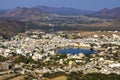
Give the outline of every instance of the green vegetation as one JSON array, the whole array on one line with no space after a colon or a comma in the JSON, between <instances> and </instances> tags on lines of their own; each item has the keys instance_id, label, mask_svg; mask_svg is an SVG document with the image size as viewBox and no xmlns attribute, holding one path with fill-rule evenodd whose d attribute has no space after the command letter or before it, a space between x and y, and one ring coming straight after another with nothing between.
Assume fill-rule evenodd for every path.
<instances>
[{"instance_id":1,"label":"green vegetation","mask_svg":"<svg viewBox=\"0 0 120 80\"><path fill-rule=\"evenodd\" d=\"M69 74L67 74L63 72L47 73L46 72L43 76L43 77L51 79L52 78L65 75L66 76L68 77L68 80L120 80L120 75L119 75L112 73L107 75L107 74L96 73L84 74L83 73L78 71L79 72L72 72Z\"/></svg>"},{"instance_id":2,"label":"green vegetation","mask_svg":"<svg viewBox=\"0 0 120 80\"><path fill-rule=\"evenodd\" d=\"M31 80L36 79L32 74L28 74L24 76L24 80Z\"/></svg>"},{"instance_id":3,"label":"green vegetation","mask_svg":"<svg viewBox=\"0 0 120 80\"><path fill-rule=\"evenodd\" d=\"M0 61L3 62L7 60L6 58L0 55Z\"/></svg>"},{"instance_id":4,"label":"green vegetation","mask_svg":"<svg viewBox=\"0 0 120 80\"><path fill-rule=\"evenodd\" d=\"M105 75L107 74L95 73L87 74L83 74L80 72L73 72L69 75L68 76L68 80L120 80L120 75L114 74L113 73L111 74Z\"/></svg>"},{"instance_id":5,"label":"green vegetation","mask_svg":"<svg viewBox=\"0 0 120 80\"><path fill-rule=\"evenodd\" d=\"M32 58L28 57L30 58L24 57L26 56L19 55L19 57L14 60L14 63L23 63L27 64L31 62L33 62Z\"/></svg>"},{"instance_id":6,"label":"green vegetation","mask_svg":"<svg viewBox=\"0 0 120 80\"><path fill-rule=\"evenodd\" d=\"M120 75L114 74L113 73L111 74L105 75L107 74L95 73L87 74L83 74L80 72L73 72L69 75L68 76L68 80L120 80Z\"/></svg>"}]
</instances>

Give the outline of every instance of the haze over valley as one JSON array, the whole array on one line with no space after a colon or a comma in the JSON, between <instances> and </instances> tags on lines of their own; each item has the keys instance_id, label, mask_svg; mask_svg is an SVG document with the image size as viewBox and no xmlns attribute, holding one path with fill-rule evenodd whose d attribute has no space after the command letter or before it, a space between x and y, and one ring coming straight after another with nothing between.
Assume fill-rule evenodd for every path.
<instances>
[{"instance_id":1,"label":"haze over valley","mask_svg":"<svg viewBox=\"0 0 120 80\"><path fill-rule=\"evenodd\" d=\"M57 31L57 30L61 31L60 30L72 31L76 30L93 31L110 31L108 30L117 31L115 30L119 31L120 30L119 23L119 17L120 9L119 7L111 9L103 9L99 11L95 12L95 11L86 10L82 10L70 8L64 8L66 7L58 8L54 7L41 6L37 6L29 8L23 7L18 7L13 9L7 10L0 10L0 21L2 25L5 28L4 24L5 25L9 23L4 23L5 20L8 20L16 23L16 21L18 21L23 23L25 24L21 27L24 27L25 30L27 25L27 29L36 29L49 30L53 29ZM2 35L2 32L5 34L6 31L3 31L1 32ZM3 28L1 27L0 27L1 30ZM9 25L13 25L12 23ZM7 26L5 27L8 29ZM10 31L12 31L11 30L7 30Z\"/></svg>"},{"instance_id":2,"label":"haze over valley","mask_svg":"<svg viewBox=\"0 0 120 80\"><path fill-rule=\"evenodd\" d=\"M61 0L1 0L0 3L0 80L120 80L120 1L118 0Z\"/></svg>"}]
</instances>

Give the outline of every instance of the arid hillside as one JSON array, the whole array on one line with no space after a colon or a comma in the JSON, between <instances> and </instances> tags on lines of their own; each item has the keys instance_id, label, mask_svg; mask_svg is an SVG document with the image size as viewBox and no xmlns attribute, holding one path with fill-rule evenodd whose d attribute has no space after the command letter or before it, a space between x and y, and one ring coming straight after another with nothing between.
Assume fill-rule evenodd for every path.
<instances>
[{"instance_id":1,"label":"arid hillside","mask_svg":"<svg viewBox=\"0 0 120 80\"><path fill-rule=\"evenodd\" d=\"M11 36L15 35L17 33L25 32L25 24L23 22L17 21L4 20L0 20L0 36L3 36L5 38L9 38Z\"/></svg>"}]
</instances>

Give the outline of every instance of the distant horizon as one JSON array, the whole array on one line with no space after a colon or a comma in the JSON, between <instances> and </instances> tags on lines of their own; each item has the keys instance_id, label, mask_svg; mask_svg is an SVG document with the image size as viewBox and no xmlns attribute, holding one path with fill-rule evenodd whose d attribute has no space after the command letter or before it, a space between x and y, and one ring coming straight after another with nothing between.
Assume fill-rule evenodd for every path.
<instances>
[{"instance_id":1,"label":"distant horizon","mask_svg":"<svg viewBox=\"0 0 120 80\"><path fill-rule=\"evenodd\" d=\"M70 8L82 10L85 10L98 11L105 8L111 9L113 8L120 7L120 0L101 0L97 1L99 0L95 0L89 1L91 0L87 1L89 0L3 0L5 1L0 1L0 10L5 10L12 9L18 7L26 7L28 8L38 6L45 6L50 7L63 8L61 7Z\"/></svg>"},{"instance_id":2,"label":"distant horizon","mask_svg":"<svg viewBox=\"0 0 120 80\"><path fill-rule=\"evenodd\" d=\"M36 6L26 7L26 6L17 6L13 8L9 8L9 9L0 9L0 10L11 10L11 9L14 9L20 7L20 8L33 8L33 7L37 7L37 6L43 6L43 7L51 7L51 8L71 8L71 9L77 9L77 8L72 8L72 7L65 7L63 6L63 7L55 7L55 6L36 5ZM103 9L113 9L113 8L117 8L117 7L113 7L113 8L103 8L99 10L88 10L88 11L99 11ZM78 9L78 10L85 10L85 9ZM119 8L120 6L118 6ZM87 9L86 10L87 10Z\"/></svg>"}]
</instances>

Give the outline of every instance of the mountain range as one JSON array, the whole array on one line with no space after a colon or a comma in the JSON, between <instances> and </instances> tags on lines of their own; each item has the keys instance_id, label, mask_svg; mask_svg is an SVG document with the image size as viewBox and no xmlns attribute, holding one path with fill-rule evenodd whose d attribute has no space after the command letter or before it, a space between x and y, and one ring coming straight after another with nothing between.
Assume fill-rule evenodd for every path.
<instances>
[{"instance_id":1,"label":"mountain range","mask_svg":"<svg viewBox=\"0 0 120 80\"><path fill-rule=\"evenodd\" d=\"M17 8L10 10L5 13L0 15L1 18L5 18L16 19L20 19L18 20L23 19L36 19L44 17L48 15L48 14L41 10L42 9L34 8L28 8L22 7L24 8L17 7Z\"/></svg>"},{"instance_id":2,"label":"mountain range","mask_svg":"<svg viewBox=\"0 0 120 80\"><path fill-rule=\"evenodd\" d=\"M109 9L105 8L97 12L87 15L87 16L91 17L104 18L111 19L120 18L120 7L115 7L117 8Z\"/></svg>"},{"instance_id":3,"label":"mountain range","mask_svg":"<svg viewBox=\"0 0 120 80\"><path fill-rule=\"evenodd\" d=\"M39 20L39 19L51 16L59 15L62 16L60 15L67 16L65 15L70 16L70 15L73 16L71 15L75 16L73 15L77 16L86 15L84 16L92 17L103 18L112 19L120 17L120 7L115 8L111 9L107 9L107 8L101 10L97 12L88 10L82 10L70 8L64 8L66 7L59 8L53 7L41 6L38 6L29 8L21 7L23 8L19 7L15 8L16 9L8 10L0 10L0 18L9 18L16 19L20 19L31 20L29 19L34 20Z\"/></svg>"},{"instance_id":4,"label":"mountain range","mask_svg":"<svg viewBox=\"0 0 120 80\"><path fill-rule=\"evenodd\" d=\"M38 6L33 8L38 8L50 14L54 14L65 15L81 15L90 14L94 12L95 11L86 10L82 10L71 8L62 7L60 8L52 7L42 6Z\"/></svg>"},{"instance_id":5,"label":"mountain range","mask_svg":"<svg viewBox=\"0 0 120 80\"><path fill-rule=\"evenodd\" d=\"M17 33L25 32L26 27L25 27L26 25L29 26L30 29L50 29L53 27L46 25L50 23L49 21L51 18L51 22L54 21L52 22L58 26L54 27L55 29L62 30L120 30L120 19L119 21L120 14L120 7L115 8L111 9L106 9L106 8L101 10L97 12L86 10L81 10L70 8L63 8L65 7L59 8L51 7L41 6L37 6L35 7L28 8L24 7L19 7L9 10L0 10L0 36L3 36L5 38L9 38L11 36L15 35ZM109 26L109 24L112 24L112 22L111 22L104 23L104 19L102 20L102 19L97 23L96 19L99 20L96 18L100 18L111 19L109 20L119 18L117 21L114 21L114 25ZM65 23L65 22L68 23L64 26L62 26L62 22ZM85 20L80 20L83 19L84 19L87 18L88 22ZM103 21L103 23L99 23L100 21ZM71 17L73 16L78 16L76 17ZM80 16L84 18L77 17ZM95 18L91 18L91 17L95 17ZM86 24L83 23L87 22ZM75 25L74 23L75 23L77 24ZM75 19L75 22L73 22L74 21ZM91 25L92 27L89 26ZM47 18L47 22L46 20ZM72 19L73 21L71 21ZM58 23L60 22L60 24ZM106 27L105 25L106 23ZM99 28L98 26L99 24ZM58 19L58 22L57 21ZM102 26L104 27L101 27Z\"/></svg>"},{"instance_id":6,"label":"mountain range","mask_svg":"<svg viewBox=\"0 0 120 80\"><path fill-rule=\"evenodd\" d=\"M7 18L12 19L10 18L15 19L20 19L31 20L29 19L33 20L36 20L50 16L61 15L59 16L64 15L62 16L67 15L67 16L74 15L80 16L83 15L91 14L94 12L92 11L86 10L82 10L70 8L64 8L66 7L58 8L53 7L39 6L35 6L37 7L26 8L24 7L20 8L22 7L18 7L14 9L6 11L0 10L0 13L3 13L1 14L0 15L0 18L3 18L7 19L5 18L9 19Z\"/></svg>"}]
</instances>

